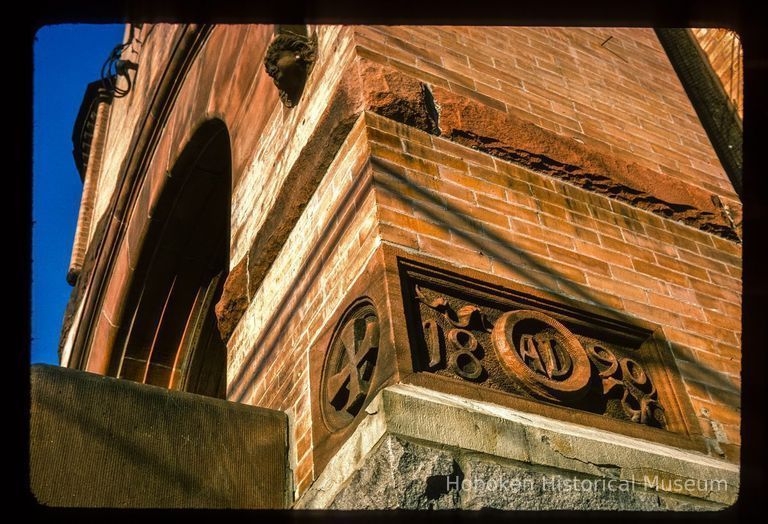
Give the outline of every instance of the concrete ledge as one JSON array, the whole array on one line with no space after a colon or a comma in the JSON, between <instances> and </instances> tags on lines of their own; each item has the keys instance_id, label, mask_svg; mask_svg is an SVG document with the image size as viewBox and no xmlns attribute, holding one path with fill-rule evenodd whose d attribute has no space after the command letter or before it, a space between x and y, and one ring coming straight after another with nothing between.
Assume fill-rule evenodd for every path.
<instances>
[{"instance_id":1,"label":"concrete ledge","mask_svg":"<svg viewBox=\"0 0 768 524\"><path fill-rule=\"evenodd\" d=\"M617 509L712 509L734 504L738 495L739 483L739 467L701 454L569 423L562 422L482 402L473 401L411 385L398 384L381 391L367 409L368 415L294 507L301 508L321 508L337 506L353 478L371 467L372 459L383 445L392 450L392 436L401 441L395 446L408 447L404 442L416 443L435 449L432 457L451 449L458 465L468 464L467 456L480 454L482 467L475 465L474 471L492 471L488 464L502 465L505 476L514 471L537 472L538 494L544 477L554 475L560 478L599 479L612 480L614 486L627 486L641 494ZM571 508L581 509L593 507L571 494ZM553 509L564 509L561 499L553 502ZM393 471L390 482L398 482L398 471ZM594 507L609 508L604 502L597 501ZM458 507L479 507L469 502ZM475 480L489 481L481 474ZM462 475L468 479L471 472L464 471ZM424 490L430 489L423 478ZM531 509L551 509L546 506ZM456 499L467 501L470 497Z\"/></svg>"},{"instance_id":2,"label":"concrete ledge","mask_svg":"<svg viewBox=\"0 0 768 524\"><path fill-rule=\"evenodd\" d=\"M249 406L53 366L33 365L31 380L30 467L31 491L40 504L54 506L160 508L285 508L290 497L287 446L288 417L282 412Z\"/></svg>"}]
</instances>

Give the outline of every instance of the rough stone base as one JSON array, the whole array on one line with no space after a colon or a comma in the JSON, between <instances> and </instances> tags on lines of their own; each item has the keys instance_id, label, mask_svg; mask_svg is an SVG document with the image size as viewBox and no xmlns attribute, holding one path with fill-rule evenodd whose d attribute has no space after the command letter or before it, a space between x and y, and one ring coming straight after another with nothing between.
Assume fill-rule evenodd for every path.
<instances>
[{"instance_id":1,"label":"rough stone base","mask_svg":"<svg viewBox=\"0 0 768 524\"><path fill-rule=\"evenodd\" d=\"M363 467L356 471L341 490L330 505L329 509L447 509L459 507L461 503L458 489L447 489L447 480L461 474L453 454L445 450L421 445L387 434L367 458Z\"/></svg>"},{"instance_id":2,"label":"rough stone base","mask_svg":"<svg viewBox=\"0 0 768 524\"><path fill-rule=\"evenodd\" d=\"M662 494L625 482L582 475L570 475L562 470L538 468L514 461L499 459L493 456L438 448L387 434L334 498L328 509L447 509L560 510L623 510L646 511L671 510L705 510L720 509L721 505L685 497Z\"/></svg>"},{"instance_id":3,"label":"rough stone base","mask_svg":"<svg viewBox=\"0 0 768 524\"><path fill-rule=\"evenodd\" d=\"M734 503L738 494L738 467L701 454L550 419L476 401L472 402L411 385L397 384L382 391L366 410L367 416L294 507L301 509L478 509L533 510L597 510L684 511L721 509Z\"/></svg>"}]
</instances>

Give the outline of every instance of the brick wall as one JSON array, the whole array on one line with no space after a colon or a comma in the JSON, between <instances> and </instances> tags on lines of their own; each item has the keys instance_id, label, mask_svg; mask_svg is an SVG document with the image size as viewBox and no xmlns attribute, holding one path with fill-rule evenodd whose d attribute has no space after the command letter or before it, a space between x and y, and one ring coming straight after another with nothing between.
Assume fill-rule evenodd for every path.
<instances>
[{"instance_id":1,"label":"brick wall","mask_svg":"<svg viewBox=\"0 0 768 524\"><path fill-rule=\"evenodd\" d=\"M306 87L302 105L294 109L288 109L278 102L272 107L264 108L256 96L244 102L269 115L266 124L249 151L250 160L246 169L237 175L237 182L233 191L232 234L233 238L231 260L233 265L242 258L269 212L280 187L313 131L342 75L348 61L352 58L351 37L348 29L338 26L323 26L318 33L318 58Z\"/></svg>"},{"instance_id":2,"label":"brick wall","mask_svg":"<svg viewBox=\"0 0 768 524\"><path fill-rule=\"evenodd\" d=\"M691 29L697 41L708 58L715 73L719 78L724 89L737 108L739 114L743 119L743 52L738 34L727 29L711 28Z\"/></svg>"},{"instance_id":3,"label":"brick wall","mask_svg":"<svg viewBox=\"0 0 768 524\"><path fill-rule=\"evenodd\" d=\"M367 114L372 155L394 164L393 171L376 173L378 214L382 240L467 267L608 308L624 318L640 318L662 326L672 348L705 435L713 438L730 459L738 460L739 435L741 252L739 245L577 187L485 155L372 114Z\"/></svg>"},{"instance_id":4,"label":"brick wall","mask_svg":"<svg viewBox=\"0 0 768 524\"><path fill-rule=\"evenodd\" d=\"M283 410L290 414L295 487L301 494L313 479L307 351L381 242L598 305L622 317L643 319L663 326L713 454L738 461L739 432L741 255L739 244L406 125L368 111L359 117L253 295L229 342L228 396L232 400ZM230 128L233 152L232 267L245 257L272 207L276 192L286 180L340 80L340 76L355 55L522 120L554 134L719 197L734 208L740 204L674 72L652 30L588 28L348 27L318 26L319 56L299 107L287 111L278 103L273 83L262 73L231 80L214 66L214 86L193 95L180 94L175 111L183 115L187 105L206 104L206 115L220 117ZM106 208L133 128L166 56L174 26L158 25L148 39L142 61L134 102L116 101L110 125L105 173L99 187L97 218ZM200 61L233 61L238 72L254 59L231 47L264 37L252 28L216 26ZM190 132L181 116L161 142L164 161L171 162ZM389 164L392 170L362 168L369 154ZM247 95L233 98L223 87L236 81ZM208 81L192 68L189 79L195 86Z\"/></svg>"},{"instance_id":5,"label":"brick wall","mask_svg":"<svg viewBox=\"0 0 768 524\"><path fill-rule=\"evenodd\" d=\"M597 305L625 320L638 318L663 326L705 436L711 439L714 455L738 461L740 362L740 250L734 243L501 160L366 111L359 120L268 273L230 340L229 399L287 411L291 420L297 490L299 496L313 480L308 350L344 297L347 289L381 242L565 296ZM375 169L370 193L358 172L367 153L393 167L387 170ZM357 190L360 194L351 223L347 223L349 196ZM329 241L328 231L338 231L339 236Z\"/></svg>"},{"instance_id":6,"label":"brick wall","mask_svg":"<svg viewBox=\"0 0 768 524\"><path fill-rule=\"evenodd\" d=\"M378 194L382 239L456 262L605 306L664 326L705 434L732 460L738 460L739 432L741 261L740 245L502 161L435 137L368 115L380 132L371 132L373 154L405 167L405 180L388 180L395 190ZM609 150L615 157L670 176L717 195L734 208L740 205L729 181L654 32L648 29L368 27L355 29L359 54L367 59L391 66L424 82L473 99L590 146Z\"/></svg>"},{"instance_id":7,"label":"brick wall","mask_svg":"<svg viewBox=\"0 0 768 524\"><path fill-rule=\"evenodd\" d=\"M360 56L390 65L423 81L475 99L492 107L509 112L544 128L586 144L608 149L616 156L679 179L729 199L736 199L731 185L674 71L652 29L589 28L425 27L355 27L356 42Z\"/></svg>"},{"instance_id":8,"label":"brick wall","mask_svg":"<svg viewBox=\"0 0 768 524\"><path fill-rule=\"evenodd\" d=\"M292 449L297 490L302 493L313 479L311 416L309 394L309 349L322 328L345 297L348 288L365 266L379 242L374 229L374 197L365 178L370 178L367 170L362 170L368 152L364 121L361 116L270 269L233 334L229 344L228 399L286 411L291 419L291 434L296 446Z\"/></svg>"},{"instance_id":9,"label":"brick wall","mask_svg":"<svg viewBox=\"0 0 768 524\"><path fill-rule=\"evenodd\" d=\"M347 289L381 241L453 263L601 306L624 319L640 318L663 326L705 435L712 439L713 453L738 461L739 425L740 250L737 244L534 172L368 112L358 122L273 265L230 341L229 398L289 412L295 446L297 492L302 493L312 480L311 429L308 382L308 351L316 335L343 299ZM354 220L322 257L313 247L326 245L323 233L339 227L338 209L345 207L346 196L360 180L352 180L369 150L371 155L393 165L392 171L374 171L373 190L356 209Z\"/></svg>"}]
</instances>

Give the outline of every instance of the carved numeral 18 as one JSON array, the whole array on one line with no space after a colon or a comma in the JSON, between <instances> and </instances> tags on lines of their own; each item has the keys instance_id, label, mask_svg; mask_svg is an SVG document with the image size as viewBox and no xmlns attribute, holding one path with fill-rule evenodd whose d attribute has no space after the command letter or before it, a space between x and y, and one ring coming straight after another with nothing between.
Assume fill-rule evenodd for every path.
<instances>
[{"instance_id":1,"label":"carved numeral 18","mask_svg":"<svg viewBox=\"0 0 768 524\"><path fill-rule=\"evenodd\" d=\"M453 329L448 332L448 339L452 347L455 351L451 352L449 363L450 368L458 375L468 380L474 380L480 377L483 370L481 362L474 354L478 347L478 342L474 335L469 331L462 329Z\"/></svg>"}]
</instances>

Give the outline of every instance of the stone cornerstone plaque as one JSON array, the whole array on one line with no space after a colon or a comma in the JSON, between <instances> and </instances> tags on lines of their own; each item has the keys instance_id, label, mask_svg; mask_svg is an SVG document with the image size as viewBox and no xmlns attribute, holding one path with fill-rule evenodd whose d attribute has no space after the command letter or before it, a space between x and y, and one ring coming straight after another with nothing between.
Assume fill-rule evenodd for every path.
<instances>
[{"instance_id":1,"label":"stone cornerstone plaque","mask_svg":"<svg viewBox=\"0 0 768 524\"><path fill-rule=\"evenodd\" d=\"M623 433L700 448L699 431L686 393L661 328L613 312L601 311L593 306L579 305L527 288L511 288L480 280L400 258L400 282L410 342L412 373L405 381L524 409L585 424L601 426Z\"/></svg>"},{"instance_id":2,"label":"stone cornerstone plaque","mask_svg":"<svg viewBox=\"0 0 768 524\"><path fill-rule=\"evenodd\" d=\"M707 450L698 423L661 328L614 311L537 290L492 275L454 267L442 262L385 245L381 257L373 257L319 333L310 352L310 384L312 412L312 445L315 477L321 473L328 461L367 416L366 408L378 391L391 384L406 383L566 421L688 449Z\"/></svg>"}]
</instances>

